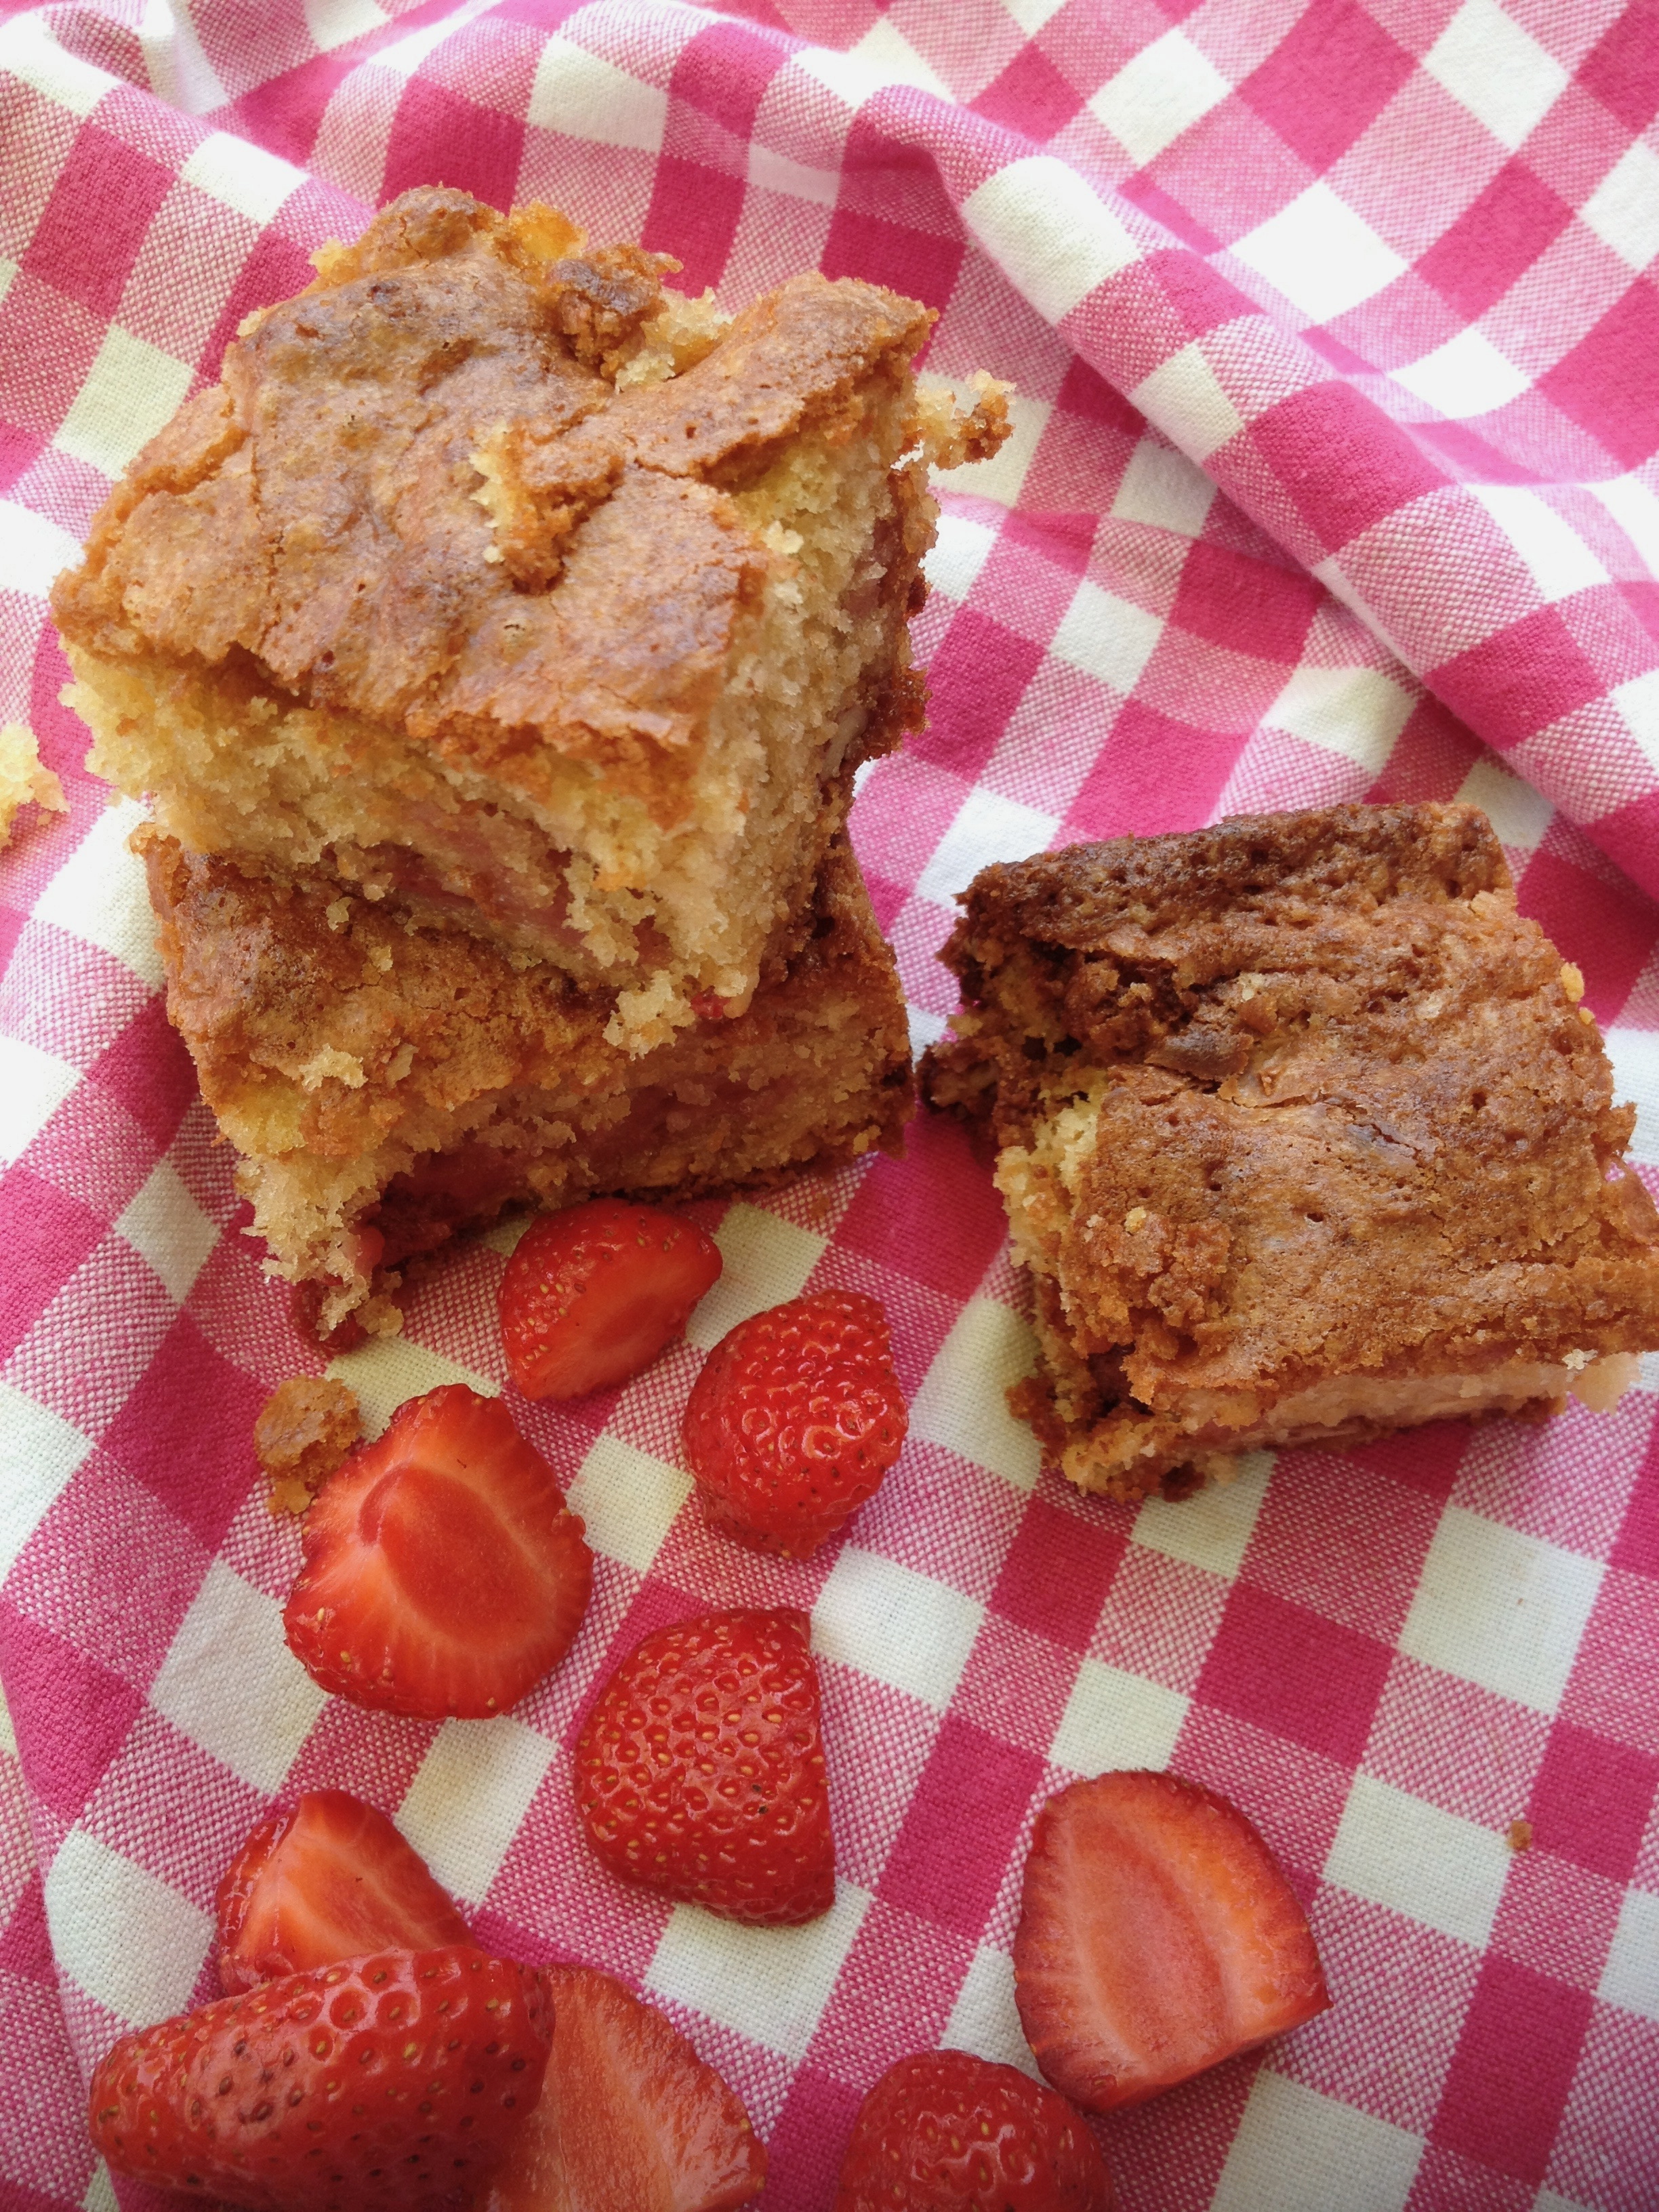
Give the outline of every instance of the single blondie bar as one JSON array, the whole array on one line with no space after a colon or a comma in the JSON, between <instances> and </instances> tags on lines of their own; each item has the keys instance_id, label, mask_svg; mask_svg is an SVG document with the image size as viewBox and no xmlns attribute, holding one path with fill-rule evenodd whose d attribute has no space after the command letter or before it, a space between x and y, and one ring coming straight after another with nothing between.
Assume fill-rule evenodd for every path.
<instances>
[{"instance_id":1,"label":"single blondie bar","mask_svg":"<svg viewBox=\"0 0 1659 2212\"><path fill-rule=\"evenodd\" d=\"M390 1300L401 1265L514 1205L560 1206L599 1191L678 1200L761 1185L897 1144L913 1103L907 1016L895 969L844 836L831 842L811 900L805 943L769 969L744 1015L702 1019L641 1056L607 1041L608 996L582 992L567 974L442 922L419 923L324 879L250 875L224 857L193 855L149 825L136 833L158 920L170 1018L192 1054L204 1099L242 1159L238 1178L277 1274L302 1285L321 1334L356 1311L374 1328L398 1326Z\"/></svg>"},{"instance_id":2,"label":"single blondie bar","mask_svg":"<svg viewBox=\"0 0 1659 2212\"><path fill-rule=\"evenodd\" d=\"M392 202L353 246L326 248L307 292L249 317L222 372L141 454L94 522L84 564L58 580L53 607L77 681L68 696L95 732L93 763L190 849L333 876L517 946L617 995L611 1037L640 1052L709 1008L742 1012L769 958L793 950L824 852L845 817L854 769L919 722L924 695L907 639L935 519L926 470L994 452L1007 429L1006 401L988 378L971 413L917 391L911 366L933 313L872 283L800 276L732 318L663 289L672 261L626 245L587 251L574 224L539 205L504 216L460 192L427 187Z\"/></svg>"},{"instance_id":3,"label":"single blondie bar","mask_svg":"<svg viewBox=\"0 0 1659 2212\"><path fill-rule=\"evenodd\" d=\"M943 957L962 981L963 1011L923 1073L931 1100L991 1123L1016 1254L1032 1276L1042 1371L1018 1403L1075 1484L1128 1499L1174 1478L1230 1474L1238 1452L1261 1446L1349 1443L1436 1419L1556 1410L1570 1390L1594 1407L1613 1403L1659 1338L1659 1212L1623 1157L1635 1110L1613 1105L1611 1070L1575 970L1516 909L1503 852L1483 814L1464 805L1358 806L1231 819L1201 831L1084 846L980 872Z\"/></svg>"}]
</instances>

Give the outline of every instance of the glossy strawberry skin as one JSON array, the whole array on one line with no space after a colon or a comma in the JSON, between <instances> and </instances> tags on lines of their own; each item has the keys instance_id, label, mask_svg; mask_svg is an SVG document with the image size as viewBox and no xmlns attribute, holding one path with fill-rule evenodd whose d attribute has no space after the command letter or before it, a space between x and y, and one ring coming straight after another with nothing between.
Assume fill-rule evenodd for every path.
<instances>
[{"instance_id":1,"label":"glossy strawberry skin","mask_svg":"<svg viewBox=\"0 0 1659 2212\"><path fill-rule=\"evenodd\" d=\"M562 1658L580 1625L591 1587L592 1562L580 1520L568 1510L551 1468L518 1432L501 1402L453 1384L402 1406L381 1439L362 1447L325 1483L301 1523L306 1561L283 1615L289 1645L322 1687L368 1707L415 1716L484 1717L508 1709Z\"/></svg>"},{"instance_id":2,"label":"glossy strawberry skin","mask_svg":"<svg viewBox=\"0 0 1659 2212\"><path fill-rule=\"evenodd\" d=\"M252 1831L220 1884L216 1901L220 1981L234 1995L274 1978L373 1952L391 1949L428 1950L473 1941L465 1923L420 1857L385 1815L343 1790L306 1792L290 1811L272 1815Z\"/></svg>"},{"instance_id":3,"label":"glossy strawberry skin","mask_svg":"<svg viewBox=\"0 0 1659 2212\"><path fill-rule=\"evenodd\" d=\"M870 2090L860 2106L841 2170L833 2212L1111 2212L1115 2200L1107 2166L1085 2122L1061 2097L1014 2069L957 2051L945 2051L901 2058Z\"/></svg>"},{"instance_id":4,"label":"glossy strawberry skin","mask_svg":"<svg viewBox=\"0 0 1659 2212\"><path fill-rule=\"evenodd\" d=\"M682 1435L708 1523L756 1550L799 1558L812 1553L871 1496L897 1457L908 1429L908 1413L894 1370L885 1314L878 1301L863 1294L832 1289L794 1300L751 1316L728 1333L706 1361L688 1401Z\"/></svg>"},{"instance_id":5,"label":"glossy strawberry skin","mask_svg":"<svg viewBox=\"0 0 1659 2212\"><path fill-rule=\"evenodd\" d=\"M555 1966L543 1969L558 2022L540 2100L500 2170L483 2212L729 2212L755 2197L765 2183L768 2159L739 2099L663 2014L608 1975L588 1966Z\"/></svg>"},{"instance_id":6,"label":"glossy strawberry skin","mask_svg":"<svg viewBox=\"0 0 1659 2212\"><path fill-rule=\"evenodd\" d=\"M834 1901L834 1858L821 1733L819 1689L804 1613L785 1610L726 1612L678 1624L647 1638L617 1668L585 1723L576 1750L575 1777L579 1814L595 1852L620 1877L754 1925L798 1925L824 1913Z\"/></svg>"},{"instance_id":7,"label":"glossy strawberry skin","mask_svg":"<svg viewBox=\"0 0 1659 2212\"><path fill-rule=\"evenodd\" d=\"M719 1277L722 1263L719 1248L696 1224L663 1209L614 1199L593 1199L532 1222L509 1259L498 1292L503 1346L514 1381L526 1397L568 1399L619 1384L643 1370L683 1330L692 1309Z\"/></svg>"},{"instance_id":8,"label":"glossy strawberry skin","mask_svg":"<svg viewBox=\"0 0 1659 2212\"><path fill-rule=\"evenodd\" d=\"M1038 1815L1028 1857L1013 1953L1017 2002L1023 2028L1046 2078L1084 2109L1103 2111L1138 2103L1324 2011L1331 2002L1306 1915L1266 1843L1244 1814L1218 1793L1172 1774L1131 1770L1077 1783L1048 1801Z\"/></svg>"},{"instance_id":9,"label":"glossy strawberry skin","mask_svg":"<svg viewBox=\"0 0 1659 2212\"><path fill-rule=\"evenodd\" d=\"M536 1972L458 1945L420 1953L390 1951L282 1978L121 2039L95 2069L88 2106L93 2144L117 2172L257 2212L441 2212L485 2183L538 2099L553 2022L547 1995Z\"/></svg>"}]
</instances>

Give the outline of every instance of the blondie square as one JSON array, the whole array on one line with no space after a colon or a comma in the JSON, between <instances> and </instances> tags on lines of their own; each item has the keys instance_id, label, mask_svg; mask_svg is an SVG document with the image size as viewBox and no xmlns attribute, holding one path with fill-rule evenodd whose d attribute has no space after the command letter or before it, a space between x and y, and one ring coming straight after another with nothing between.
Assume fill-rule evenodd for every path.
<instances>
[{"instance_id":1,"label":"blondie square","mask_svg":"<svg viewBox=\"0 0 1659 2212\"><path fill-rule=\"evenodd\" d=\"M913 1103L906 1012L896 971L844 836L831 842L808 909L805 939L790 960L770 964L744 1015L702 1020L641 1056L607 1040L608 996L582 992L566 973L441 922L421 923L324 879L250 874L223 856L197 856L149 825L137 832L159 922L170 1017L192 1054L204 1097L241 1160L239 1179L276 1273L304 1287L307 1312L325 1335L354 1312L372 1329L393 1328L400 1267L513 1205L560 1206L599 1191L678 1200L768 1184L897 1143Z\"/></svg>"},{"instance_id":2,"label":"blondie square","mask_svg":"<svg viewBox=\"0 0 1659 2212\"><path fill-rule=\"evenodd\" d=\"M504 216L460 192L427 187L392 203L353 246L325 248L307 293L249 317L222 372L141 454L94 521L83 564L58 580L53 607L77 681L68 696L95 733L93 764L129 794L151 793L157 823L190 849L333 876L530 952L615 995L612 1039L642 1052L704 1011L743 1012L769 958L793 950L826 848L845 817L854 769L918 724L924 695L907 639L935 518L927 467L991 453L1006 432L1006 400L988 378L970 413L917 391L911 364L934 315L876 284L803 275L732 318L663 289L672 261L628 245L587 250L574 224L538 205Z\"/></svg>"},{"instance_id":3,"label":"blondie square","mask_svg":"<svg viewBox=\"0 0 1659 2212\"><path fill-rule=\"evenodd\" d=\"M1503 854L1484 815L1467 805L1358 806L1228 820L1204 831L1084 846L980 872L944 956L963 985L954 1036L930 1054L923 1080L931 1100L990 1122L1017 1256L1031 1271L1042 1369L1018 1405L1079 1486L1124 1498L1232 1470L1238 1453L1258 1446L1349 1443L1439 1419L1556 1410L1570 1391L1596 1407L1613 1403L1659 1338L1659 1212L1624 1158L1635 1109L1613 1105L1611 1071L1577 973L1516 908Z\"/></svg>"}]
</instances>

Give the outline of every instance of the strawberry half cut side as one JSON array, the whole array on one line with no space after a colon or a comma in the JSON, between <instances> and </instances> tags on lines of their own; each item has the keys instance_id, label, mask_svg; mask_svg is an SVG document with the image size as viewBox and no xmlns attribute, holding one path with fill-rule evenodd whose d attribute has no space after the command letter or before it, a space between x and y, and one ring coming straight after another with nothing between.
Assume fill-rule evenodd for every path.
<instances>
[{"instance_id":1,"label":"strawberry half cut side","mask_svg":"<svg viewBox=\"0 0 1659 2212\"><path fill-rule=\"evenodd\" d=\"M325 1790L305 1793L290 1812L276 1814L253 1829L221 1882L216 1901L220 1979L228 1994L241 1992L272 1978L386 1948L426 1950L473 1941L465 1922L419 1856L384 1814L343 1790Z\"/></svg>"},{"instance_id":2,"label":"strawberry half cut side","mask_svg":"<svg viewBox=\"0 0 1659 2212\"><path fill-rule=\"evenodd\" d=\"M817 1671L810 1653L806 1615L785 1609L732 1611L679 1623L647 1638L617 1668L587 1717L576 1746L574 1775L579 1816L597 1856L620 1877L753 1925L798 1925L825 1913L835 1901L834 1863Z\"/></svg>"},{"instance_id":3,"label":"strawberry half cut side","mask_svg":"<svg viewBox=\"0 0 1659 2212\"><path fill-rule=\"evenodd\" d=\"M553 2018L539 1975L465 1945L420 1952L388 1951L283 1978L122 2038L94 2069L88 2111L93 2145L117 2172L257 2212L447 2212L484 2185L539 2096Z\"/></svg>"},{"instance_id":4,"label":"strawberry half cut side","mask_svg":"<svg viewBox=\"0 0 1659 2212\"><path fill-rule=\"evenodd\" d=\"M723 1262L718 1246L696 1224L661 1208L613 1199L596 1198L533 1221L507 1261L498 1293L503 1346L513 1379L526 1398L569 1399L620 1384L642 1371L682 1332L694 1306L719 1278Z\"/></svg>"},{"instance_id":5,"label":"strawberry half cut side","mask_svg":"<svg viewBox=\"0 0 1659 2212\"><path fill-rule=\"evenodd\" d=\"M767 2157L739 2099L663 2014L605 1972L580 1966L543 1969L558 2022L539 2100L498 2174L483 2212L729 2212L756 2197L766 2181Z\"/></svg>"},{"instance_id":6,"label":"strawberry half cut side","mask_svg":"<svg viewBox=\"0 0 1659 2212\"><path fill-rule=\"evenodd\" d=\"M451 1384L404 1404L379 1441L362 1448L325 1482L302 1522L305 1563L283 1614L289 1645L323 1688L372 1708L420 1717L489 1717L509 1708L563 1656L584 1618L592 1564L580 1521L568 1510L550 1467L520 1434L501 1402Z\"/></svg>"},{"instance_id":7,"label":"strawberry half cut side","mask_svg":"<svg viewBox=\"0 0 1659 2212\"><path fill-rule=\"evenodd\" d=\"M902 2057L873 2085L860 2108L842 2165L833 2212L1113 2212L1115 2196L1106 2164L1084 2120L1061 2096L1012 2067L953 2049Z\"/></svg>"},{"instance_id":8,"label":"strawberry half cut side","mask_svg":"<svg viewBox=\"0 0 1659 2212\"><path fill-rule=\"evenodd\" d=\"M1048 1800L1039 1813L1027 1862L1013 1954L1017 2002L1022 2026L1046 2078L1079 2105L1097 2112L1134 2104L1312 2018L1329 2006L1327 1985L1304 1912L1269 1849L1246 1816L1219 1794L1171 1774L1133 1771L1080 1781Z\"/></svg>"}]
</instances>

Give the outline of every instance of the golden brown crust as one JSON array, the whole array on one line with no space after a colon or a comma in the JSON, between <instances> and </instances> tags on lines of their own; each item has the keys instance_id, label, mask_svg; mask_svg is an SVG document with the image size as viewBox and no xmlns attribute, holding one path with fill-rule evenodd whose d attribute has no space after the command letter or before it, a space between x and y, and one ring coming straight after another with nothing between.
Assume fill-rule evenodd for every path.
<instances>
[{"instance_id":1,"label":"golden brown crust","mask_svg":"<svg viewBox=\"0 0 1659 2212\"><path fill-rule=\"evenodd\" d=\"M167 981L169 1015L192 1054L204 1097L227 1134L274 1189L348 1193L341 1218L325 1223L323 1198L295 1203L286 1237L273 1204L264 1227L283 1272L298 1279L345 1279L357 1303L399 1262L513 1204L563 1203L597 1189L684 1198L761 1185L897 1142L913 1103L906 1015L896 971L844 838L836 841L815 890L805 941L790 961L771 963L746 1014L705 1019L641 1058L605 1042L609 996L580 993L566 975L458 930L421 926L325 881L253 875L144 828L134 840L146 863Z\"/></svg>"},{"instance_id":2,"label":"golden brown crust","mask_svg":"<svg viewBox=\"0 0 1659 2212\"><path fill-rule=\"evenodd\" d=\"M1476 809L1392 806L1241 819L1187 836L1119 842L982 872L945 956L964 985L958 1037L930 1058L923 1080L934 1102L989 1118L1003 1151L1000 1175L1035 1263L1050 1277L1045 1325L1052 1370L1061 1339L1076 1364L1061 1390L1074 1429L1167 1415L1176 1449L1224 1449L1229 1426L1248 1441L1270 1409L1338 1376L1389 1380L1565 1364L1659 1346L1659 1215L1622 1158L1634 1114L1613 1103L1611 1072L1576 973L1516 906L1499 847Z\"/></svg>"},{"instance_id":3,"label":"golden brown crust","mask_svg":"<svg viewBox=\"0 0 1659 2212\"><path fill-rule=\"evenodd\" d=\"M835 416L855 436L870 388L900 380L933 321L931 312L872 284L802 276L738 316L712 352L678 377L617 391L605 373L660 302L659 258L626 246L544 260L534 249L544 209L503 217L459 194L434 190L403 196L299 298L264 312L227 353L221 387L198 396L138 459L94 523L83 568L59 580L53 606L66 640L104 657L163 653L217 665L240 648L297 700L404 727L536 797L535 759L543 747L641 776L656 749L684 748L697 732L736 618L765 557L723 494L752 479L802 429Z\"/></svg>"}]
</instances>

